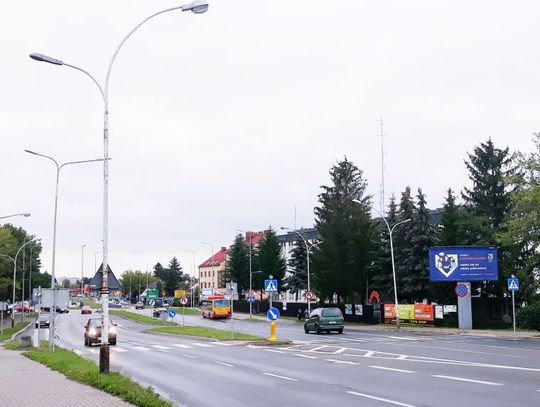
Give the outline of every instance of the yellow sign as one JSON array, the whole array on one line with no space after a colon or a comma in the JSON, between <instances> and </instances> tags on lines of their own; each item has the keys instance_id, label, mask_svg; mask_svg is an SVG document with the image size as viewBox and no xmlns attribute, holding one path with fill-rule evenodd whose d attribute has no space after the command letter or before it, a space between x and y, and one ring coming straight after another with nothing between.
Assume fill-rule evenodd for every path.
<instances>
[{"instance_id":1,"label":"yellow sign","mask_svg":"<svg viewBox=\"0 0 540 407\"><path fill-rule=\"evenodd\" d=\"M182 298L186 296L186 291L184 290L175 290L174 294L174 298Z\"/></svg>"},{"instance_id":2,"label":"yellow sign","mask_svg":"<svg viewBox=\"0 0 540 407\"><path fill-rule=\"evenodd\" d=\"M405 320L413 320L414 318L414 304L400 304L398 309L399 317L400 319Z\"/></svg>"}]
</instances>

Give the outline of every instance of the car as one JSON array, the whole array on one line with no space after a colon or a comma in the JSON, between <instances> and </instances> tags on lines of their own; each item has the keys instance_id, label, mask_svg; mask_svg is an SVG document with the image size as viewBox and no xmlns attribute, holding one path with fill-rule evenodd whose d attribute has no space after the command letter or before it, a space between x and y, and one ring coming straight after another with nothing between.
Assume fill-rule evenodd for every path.
<instances>
[{"instance_id":1,"label":"car","mask_svg":"<svg viewBox=\"0 0 540 407\"><path fill-rule=\"evenodd\" d=\"M332 331L336 331L340 334L343 333L344 325L344 320L342 312L339 308L317 308L311 312L311 313L304 323L304 330L307 335L311 331L315 331L317 335L324 331L328 332Z\"/></svg>"},{"instance_id":2,"label":"car","mask_svg":"<svg viewBox=\"0 0 540 407\"><path fill-rule=\"evenodd\" d=\"M156 300L155 298L153 305L155 309L164 307L164 303L162 299L161 298L157 298Z\"/></svg>"},{"instance_id":3,"label":"car","mask_svg":"<svg viewBox=\"0 0 540 407\"><path fill-rule=\"evenodd\" d=\"M84 338L84 342L85 346L92 346L93 343L101 343L101 336L102 318L90 318L85 326ZM109 325L108 340L110 345L116 345L117 339L117 324L115 324L109 319Z\"/></svg>"},{"instance_id":4,"label":"car","mask_svg":"<svg viewBox=\"0 0 540 407\"><path fill-rule=\"evenodd\" d=\"M18 313L24 312L25 313L33 312L34 311L33 307L30 306L25 304L26 305L19 305L15 307L15 312Z\"/></svg>"},{"instance_id":5,"label":"car","mask_svg":"<svg viewBox=\"0 0 540 407\"><path fill-rule=\"evenodd\" d=\"M55 311L56 313L60 314L65 313L69 313L69 311L68 309L64 307L56 306ZM47 313L51 312L51 307L47 306L41 308L42 312L47 312Z\"/></svg>"},{"instance_id":6,"label":"car","mask_svg":"<svg viewBox=\"0 0 540 407\"><path fill-rule=\"evenodd\" d=\"M144 309L144 303L142 301L138 301L135 305L135 309L137 310L138 309Z\"/></svg>"},{"instance_id":7,"label":"car","mask_svg":"<svg viewBox=\"0 0 540 407\"><path fill-rule=\"evenodd\" d=\"M50 314L48 313L44 313L40 314L35 323L35 327L37 328L46 327L48 328L50 325Z\"/></svg>"},{"instance_id":8,"label":"car","mask_svg":"<svg viewBox=\"0 0 540 407\"><path fill-rule=\"evenodd\" d=\"M163 307L159 308L157 308L153 310L153 317L158 318L160 318L162 312L167 312L167 309Z\"/></svg>"},{"instance_id":9,"label":"car","mask_svg":"<svg viewBox=\"0 0 540 407\"><path fill-rule=\"evenodd\" d=\"M92 314L92 308L89 306L83 306L81 309L81 314Z\"/></svg>"},{"instance_id":10,"label":"car","mask_svg":"<svg viewBox=\"0 0 540 407\"><path fill-rule=\"evenodd\" d=\"M109 308L121 308L121 307L120 303L115 301L112 301L108 303Z\"/></svg>"}]
</instances>

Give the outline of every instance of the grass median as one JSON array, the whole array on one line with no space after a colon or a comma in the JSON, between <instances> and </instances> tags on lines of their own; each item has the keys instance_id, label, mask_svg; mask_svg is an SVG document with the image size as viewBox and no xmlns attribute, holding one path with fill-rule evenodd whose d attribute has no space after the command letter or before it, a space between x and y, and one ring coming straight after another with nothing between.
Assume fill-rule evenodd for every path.
<instances>
[{"instance_id":1,"label":"grass median","mask_svg":"<svg viewBox=\"0 0 540 407\"><path fill-rule=\"evenodd\" d=\"M189 326L189 327L176 326L174 327L170 327L152 328L148 330L151 332L164 333L168 334L207 338L214 339L221 341L233 340L252 341L264 341L267 340L261 337L252 335L235 332L234 333L233 337L231 337L231 332L229 331L210 328Z\"/></svg>"},{"instance_id":2,"label":"grass median","mask_svg":"<svg viewBox=\"0 0 540 407\"><path fill-rule=\"evenodd\" d=\"M109 393L137 406L144 407L172 407L172 404L160 398L150 387L145 388L131 380L129 377L118 373L100 374L97 365L91 361L77 355L75 353L62 348L58 348L53 352L46 346L41 348L23 352L23 355L50 368L63 374L69 379L86 384Z\"/></svg>"},{"instance_id":3,"label":"grass median","mask_svg":"<svg viewBox=\"0 0 540 407\"><path fill-rule=\"evenodd\" d=\"M192 315L199 316L201 315L201 311L197 309L191 308L187 308L186 306L185 311L185 315ZM182 307L171 307L168 309L176 311L177 317L182 316L183 311Z\"/></svg>"},{"instance_id":4,"label":"grass median","mask_svg":"<svg viewBox=\"0 0 540 407\"><path fill-rule=\"evenodd\" d=\"M14 327L6 328L4 329L3 334L0 334L0 342L10 339L12 335L28 326L31 322L32 321L24 321L26 322L21 322L17 323Z\"/></svg>"},{"instance_id":5,"label":"grass median","mask_svg":"<svg viewBox=\"0 0 540 407\"><path fill-rule=\"evenodd\" d=\"M127 311L121 310L111 310L108 312L112 315L120 316L129 319L143 324L154 325L162 325L175 326L176 324L172 322L168 321L163 321L159 319Z\"/></svg>"}]
</instances>

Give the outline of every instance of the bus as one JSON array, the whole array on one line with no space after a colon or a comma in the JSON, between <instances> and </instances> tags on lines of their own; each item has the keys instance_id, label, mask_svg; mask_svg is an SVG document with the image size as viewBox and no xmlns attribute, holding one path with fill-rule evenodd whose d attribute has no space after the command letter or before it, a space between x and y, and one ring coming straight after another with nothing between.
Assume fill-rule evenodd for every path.
<instances>
[{"instance_id":1,"label":"bus","mask_svg":"<svg viewBox=\"0 0 540 407\"><path fill-rule=\"evenodd\" d=\"M201 309L201 313L204 318L210 318L214 319L221 318L231 318L231 310L230 301L221 295L213 295L208 297L202 301Z\"/></svg>"}]
</instances>

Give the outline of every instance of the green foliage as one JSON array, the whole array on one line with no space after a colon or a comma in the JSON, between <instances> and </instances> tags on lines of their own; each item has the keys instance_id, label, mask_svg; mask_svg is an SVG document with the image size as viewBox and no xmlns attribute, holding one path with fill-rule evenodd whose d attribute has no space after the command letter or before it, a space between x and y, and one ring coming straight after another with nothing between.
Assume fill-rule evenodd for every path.
<instances>
[{"instance_id":1,"label":"green foliage","mask_svg":"<svg viewBox=\"0 0 540 407\"><path fill-rule=\"evenodd\" d=\"M264 279L268 279L271 274L274 279L278 279L278 290L283 292L283 286L282 281L285 275L286 265L285 260L281 253L281 247L277 239L276 233L270 226L261 240L255 250L255 255L256 267L263 272L259 273L253 275L254 285L255 288L262 288L264 283Z\"/></svg>"},{"instance_id":2,"label":"green foliage","mask_svg":"<svg viewBox=\"0 0 540 407\"><path fill-rule=\"evenodd\" d=\"M147 288L147 284L150 284L158 281L158 277L149 272L143 272L139 270L134 271L132 270L127 270L122 273L119 283L120 282L123 291L127 296L131 293L132 297L134 297Z\"/></svg>"},{"instance_id":3,"label":"green foliage","mask_svg":"<svg viewBox=\"0 0 540 407\"><path fill-rule=\"evenodd\" d=\"M362 171L346 158L332 167L330 171L331 185L321 187L323 191L319 196L319 206L315 208L316 226L322 243L314 254L313 259L313 272L315 285L321 298L332 300L335 293L341 299L350 301L363 297L366 287L365 283L369 267L372 261L375 247L376 228L370 217L371 197L365 195L367 183L362 177ZM361 204L352 201L357 199Z\"/></svg>"},{"instance_id":4,"label":"green foliage","mask_svg":"<svg viewBox=\"0 0 540 407\"><path fill-rule=\"evenodd\" d=\"M291 256L288 262L289 270L289 276L284 279L284 289L289 291L294 294L298 294L299 290L307 290L307 250L304 241L299 238L293 243L293 247L291 251Z\"/></svg>"},{"instance_id":5,"label":"green foliage","mask_svg":"<svg viewBox=\"0 0 540 407\"><path fill-rule=\"evenodd\" d=\"M57 347L53 353L49 348L42 348L28 351L23 353L26 357L43 364L63 374L69 379L84 383L118 397L137 406L144 407L173 407L170 403L161 399L150 387L145 388L134 382L127 376L118 373L100 374L98 366L91 361L77 355L73 352Z\"/></svg>"},{"instance_id":6,"label":"green foliage","mask_svg":"<svg viewBox=\"0 0 540 407\"><path fill-rule=\"evenodd\" d=\"M246 244L242 235L243 234L237 234L231 247L226 264L225 277L227 281L232 281L237 282L239 293L243 290L249 290L249 283L250 277L249 273L250 253L250 249Z\"/></svg>"},{"instance_id":7,"label":"green foliage","mask_svg":"<svg viewBox=\"0 0 540 407\"><path fill-rule=\"evenodd\" d=\"M523 329L532 329L540 331L540 301L538 301L525 308L519 310L516 315L516 325Z\"/></svg>"},{"instance_id":8,"label":"green foliage","mask_svg":"<svg viewBox=\"0 0 540 407\"><path fill-rule=\"evenodd\" d=\"M159 319L131 312L130 311L118 310L109 310L110 314L117 315L143 324L154 325L177 325L173 322L169 321L163 321Z\"/></svg>"},{"instance_id":9,"label":"green foliage","mask_svg":"<svg viewBox=\"0 0 540 407\"><path fill-rule=\"evenodd\" d=\"M13 327L8 328L4 329L3 334L0 335L0 342L11 338L12 335L25 328L31 323L27 321L28 322L20 322L18 323Z\"/></svg>"}]
</instances>

